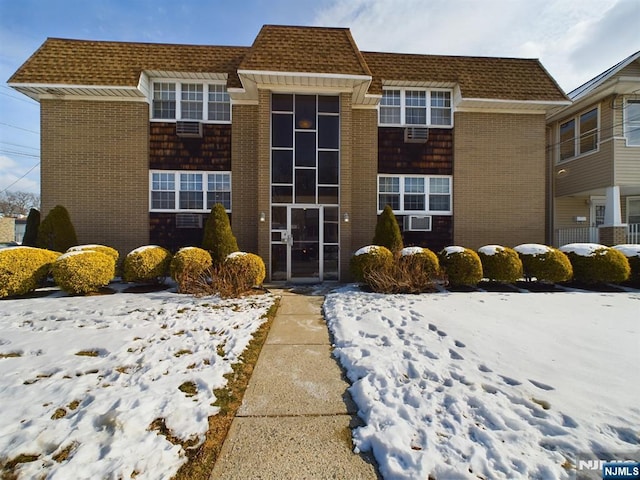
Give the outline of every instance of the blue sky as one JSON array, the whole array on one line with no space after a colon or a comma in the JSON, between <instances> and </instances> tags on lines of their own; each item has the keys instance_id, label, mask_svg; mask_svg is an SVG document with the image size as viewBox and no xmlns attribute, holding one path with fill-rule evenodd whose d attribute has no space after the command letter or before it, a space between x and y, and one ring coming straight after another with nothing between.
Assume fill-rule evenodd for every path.
<instances>
[{"instance_id":1,"label":"blue sky","mask_svg":"<svg viewBox=\"0 0 640 480\"><path fill-rule=\"evenodd\" d=\"M6 81L47 37L150 42L250 46L262 24L314 25L349 27L360 49L365 50L414 53L538 58L565 91L569 91L636 51L640 50L640 0L247 0L241 1L207 0L0 0L0 168L0 190L39 192L39 105L7 86Z\"/></svg>"}]
</instances>

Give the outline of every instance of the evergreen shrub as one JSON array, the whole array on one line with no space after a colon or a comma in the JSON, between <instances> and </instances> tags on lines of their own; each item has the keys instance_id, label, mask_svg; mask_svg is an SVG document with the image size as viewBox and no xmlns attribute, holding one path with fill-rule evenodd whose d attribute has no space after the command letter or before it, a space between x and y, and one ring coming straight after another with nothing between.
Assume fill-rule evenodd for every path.
<instances>
[{"instance_id":1,"label":"evergreen shrub","mask_svg":"<svg viewBox=\"0 0 640 480\"><path fill-rule=\"evenodd\" d=\"M519 279L523 277L523 266L517 252L510 248L497 245L488 245L478 249L478 255L482 264L483 276L490 280L506 283L514 283Z\"/></svg>"},{"instance_id":2,"label":"evergreen shrub","mask_svg":"<svg viewBox=\"0 0 640 480\"><path fill-rule=\"evenodd\" d=\"M0 249L0 297L19 295L28 293L39 287L49 274L51 266L60 253L32 247L23 246Z\"/></svg>"},{"instance_id":3,"label":"evergreen shrub","mask_svg":"<svg viewBox=\"0 0 640 480\"><path fill-rule=\"evenodd\" d=\"M172 257L169 251L159 246L153 245L149 245L135 249L124 258L123 273L124 282L147 283L162 283L167 275Z\"/></svg>"},{"instance_id":4,"label":"evergreen shrub","mask_svg":"<svg viewBox=\"0 0 640 480\"><path fill-rule=\"evenodd\" d=\"M61 252L65 252L71 247L78 244L76 233L68 212L65 207L57 204L47 215L42 221L38 229L37 242L37 247Z\"/></svg>"},{"instance_id":5,"label":"evergreen shrub","mask_svg":"<svg viewBox=\"0 0 640 480\"><path fill-rule=\"evenodd\" d=\"M37 240L38 232L40 224L40 214L39 210L32 208L29 212L26 222L25 231L23 238L22 245L26 246L37 247Z\"/></svg>"},{"instance_id":6,"label":"evergreen shrub","mask_svg":"<svg viewBox=\"0 0 640 480\"><path fill-rule=\"evenodd\" d=\"M630 275L631 270L629 262L626 256L621 252L613 248L598 244L584 243L575 243L562 246L559 249L567 255L573 268L574 280L586 283L619 283L628 279Z\"/></svg>"},{"instance_id":7,"label":"evergreen shrub","mask_svg":"<svg viewBox=\"0 0 640 480\"><path fill-rule=\"evenodd\" d=\"M214 205L207 219L204 230L202 245L203 249L209 251L214 265L219 265L223 263L229 254L239 250L236 238L232 232L228 216L223 205L218 203Z\"/></svg>"},{"instance_id":8,"label":"evergreen shrub","mask_svg":"<svg viewBox=\"0 0 640 480\"><path fill-rule=\"evenodd\" d=\"M448 246L439 253L439 258L440 266L446 275L449 285L454 287L463 286L475 286L482 280L483 274L482 263L477 253L472 250L459 246Z\"/></svg>"},{"instance_id":9,"label":"evergreen shrub","mask_svg":"<svg viewBox=\"0 0 640 480\"><path fill-rule=\"evenodd\" d=\"M403 249L403 241L399 226L391 206L386 205L383 211L379 217L376 224L375 233L372 243L374 245L384 246L395 255Z\"/></svg>"},{"instance_id":10,"label":"evergreen shrub","mask_svg":"<svg viewBox=\"0 0 640 480\"><path fill-rule=\"evenodd\" d=\"M52 267L52 273L54 281L60 288L69 293L74 294L85 294L98 291L102 287L108 285L115 275L115 262L113 256L94 250L75 250L64 254L56 259Z\"/></svg>"},{"instance_id":11,"label":"evergreen shrub","mask_svg":"<svg viewBox=\"0 0 640 480\"><path fill-rule=\"evenodd\" d=\"M554 283L568 281L573 277L573 269L568 257L564 253L557 249L549 246L538 244L522 244L514 248L520 257L523 265L524 276L529 279L536 278L538 281Z\"/></svg>"},{"instance_id":12,"label":"evergreen shrub","mask_svg":"<svg viewBox=\"0 0 640 480\"><path fill-rule=\"evenodd\" d=\"M355 281L360 282L366 282L365 276L369 271L383 271L388 270L393 266L394 260L392 252L387 248L383 246L373 245L360 248L350 259L350 271Z\"/></svg>"},{"instance_id":13,"label":"evergreen shrub","mask_svg":"<svg viewBox=\"0 0 640 480\"><path fill-rule=\"evenodd\" d=\"M415 269L423 272L432 279L436 278L440 273L440 267L438 258L436 254L427 248L419 247L406 247L401 250L398 261L400 265L412 265Z\"/></svg>"},{"instance_id":14,"label":"evergreen shrub","mask_svg":"<svg viewBox=\"0 0 640 480\"><path fill-rule=\"evenodd\" d=\"M80 245L74 246L68 249L66 253L77 251L96 251L104 254L112 258L116 266L119 258L119 252L115 249L111 247L102 245L92 244L87 245Z\"/></svg>"}]
</instances>

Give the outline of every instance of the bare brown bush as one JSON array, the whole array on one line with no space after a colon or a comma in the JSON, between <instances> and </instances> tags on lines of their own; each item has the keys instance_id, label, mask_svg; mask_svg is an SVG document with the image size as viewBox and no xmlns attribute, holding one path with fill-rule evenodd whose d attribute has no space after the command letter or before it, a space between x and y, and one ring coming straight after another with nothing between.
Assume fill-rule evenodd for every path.
<instances>
[{"instance_id":1,"label":"bare brown bush","mask_svg":"<svg viewBox=\"0 0 640 480\"><path fill-rule=\"evenodd\" d=\"M397 262L386 268L368 269L364 272L364 281L375 293L396 294L415 294L428 292L432 292L436 290L435 283L438 278L434 277L431 271L423 269L421 262L408 260L409 261Z\"/></svg>"},{"instance_id":2,"label":"bare brown bush","mask_svg":"<svg viewBox=\"0 0 640 480\"><path fill-rule=\"evenodd\" d=\"M176 280L180 293L190 294L198 296L213 295L217 294L224 298L232 298L241 296L251 290L254 284L254 273L246 264L236 263L212 267L200 275L187 271L183 272Z\"/></svg>"}]
</instances>

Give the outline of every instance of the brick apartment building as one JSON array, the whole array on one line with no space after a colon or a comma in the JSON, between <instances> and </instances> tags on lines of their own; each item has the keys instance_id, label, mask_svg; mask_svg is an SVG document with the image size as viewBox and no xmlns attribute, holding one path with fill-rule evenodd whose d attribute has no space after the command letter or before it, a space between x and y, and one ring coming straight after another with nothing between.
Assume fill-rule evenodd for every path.
<instances>
[{"instance_id":1,"label":"brick apartment building","mask_svg":"<svg viewBox=\"0 0 640 480\"><path fill-rule=\"evenodd\" d=\"M389 203L395 211L407 245L423 245L435 250L454 244L475 248L492 242L507 245L545 241L545 204L547 183L545 163L545 115L570 101L537 60L361 52L346 28L263 26L251 47L203 46L49 39L10 77L9 85L41 103L41 196L44 215L58 203L68 208L81 242L110 244L124 253L148 242L174 248L201 243L203 219L215 203L225 204L240 248L264 257L271 280L347 280L349 258L356 249L371 242L378 213Z\"/></svg>"}]
</instances>

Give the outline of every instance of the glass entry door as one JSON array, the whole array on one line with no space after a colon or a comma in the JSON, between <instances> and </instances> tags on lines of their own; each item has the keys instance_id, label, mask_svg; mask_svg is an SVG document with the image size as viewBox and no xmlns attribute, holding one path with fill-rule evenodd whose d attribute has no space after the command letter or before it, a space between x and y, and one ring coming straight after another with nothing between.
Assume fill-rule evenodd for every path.
<instances>
[{"instance_id":1,"label":"glass entry door","mask_svg":"<svg viewBox=\"0 0 640 480\"><path fill-rule=\"evenodd\" d=\"M288 233L289 237L288 243L289 245L290 270L289 279L295 281L319 281L321 277L320 272L320 209L316 207L307 207L309 208L289 206L290 220Z\"/></svg>"}]
</instances>

